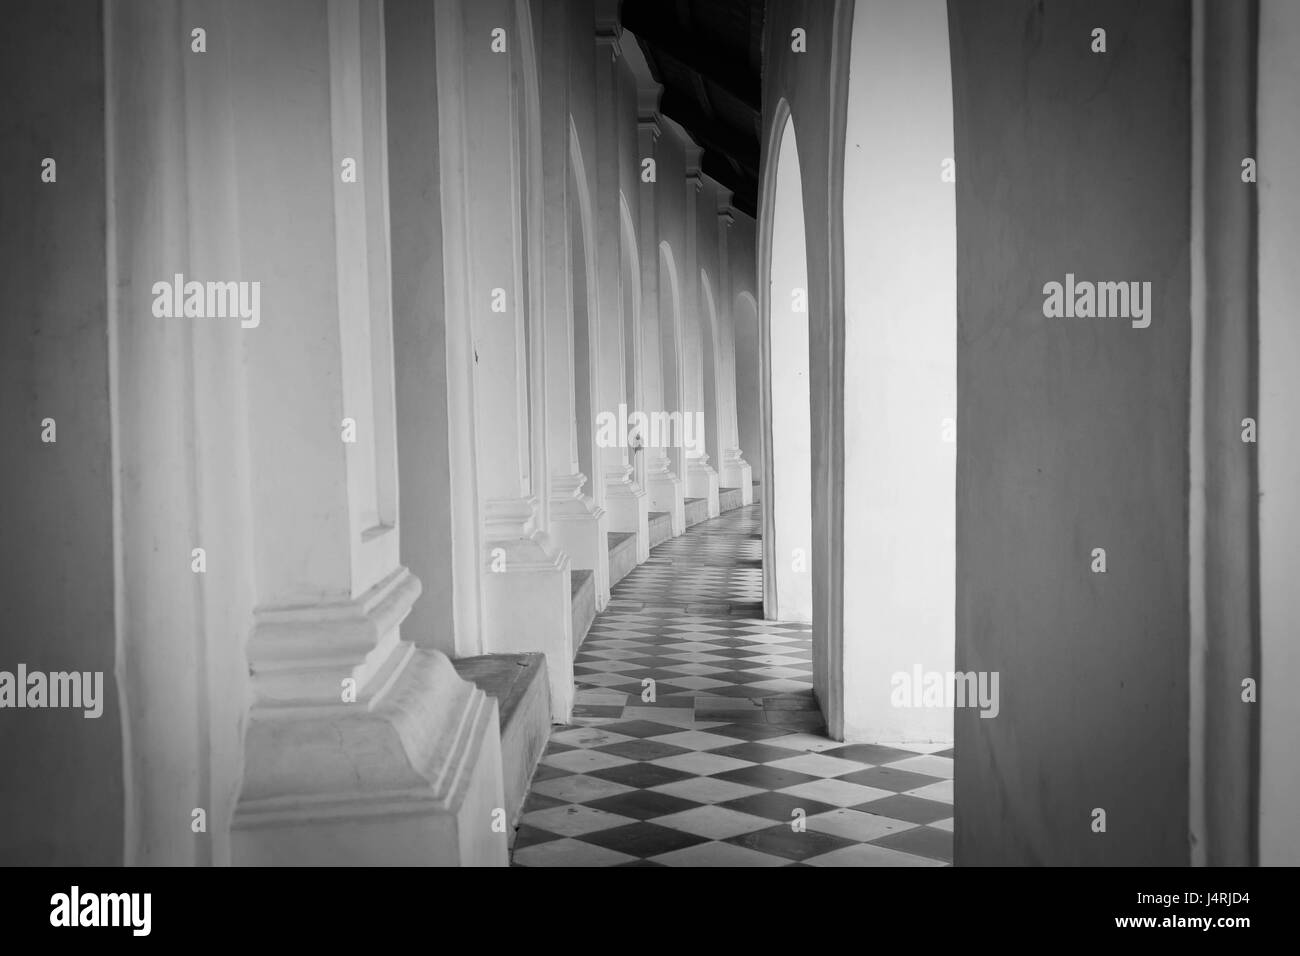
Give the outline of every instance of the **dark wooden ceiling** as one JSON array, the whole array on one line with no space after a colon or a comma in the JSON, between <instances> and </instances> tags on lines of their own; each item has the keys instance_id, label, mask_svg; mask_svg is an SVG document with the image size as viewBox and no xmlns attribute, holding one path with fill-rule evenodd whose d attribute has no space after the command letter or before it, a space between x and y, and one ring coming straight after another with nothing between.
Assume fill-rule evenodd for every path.
<instances>
[{"instance_id":1,"label":"dark wooden ceiling","mask_svg":"<svg viewBox=\"0 0 1300 956\"><path fill-rule=\"evenodd\" d=\"M664 86L660 111L684 127L703 150L702 171L733 191L733 206L751 216L756 215L761 129L761 47L765 0L622 0L622 25L636 36L656 81Z\"/></svg>"}]
</instances>

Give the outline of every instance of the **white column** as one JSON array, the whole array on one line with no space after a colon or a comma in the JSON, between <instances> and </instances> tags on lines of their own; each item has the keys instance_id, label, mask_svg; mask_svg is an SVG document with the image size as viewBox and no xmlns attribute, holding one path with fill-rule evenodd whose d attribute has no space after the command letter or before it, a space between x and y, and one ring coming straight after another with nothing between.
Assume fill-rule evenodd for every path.
<instances>
[{"instance_id":1,"label":"white column","mask_svg":"<svg viewBox=\"0 0 1300 956\"><path fill-rule=\"evenodd\" d=\"M383 35L379 8L351 0L296 0L272 5L193 4L175 18L123 4L107 7L111 325L115 357L123 603L119 628L131 681L129 735L143 786L128 826L134 862L168 862L191 813L186 778L209 781L209 819L225 847L212 861L240 864L505 864L505 838L491 829L491 810L503 803L496 702L457 676L446 655L402 640L399 628L422 588L399 560L386 182ZM195 283L244 283L248 313L162 317L150 308L155 285L178 273ZM204 546L207 570L183 580L158 553ZM227 753L222 730L234 705L241 750ZM206 29L207 53L188 50L191 29ZM176 729L197 714L198 743ZM186 646L203 648L188 668L176 656ZM343 160L356 160L356 182L342 181Z\"/></svg>"},{"instance_id":2,"label":"white column","mask_svg":"<svg viewBox=\"0 0 1300 956\"><path fill-rule=\"evenodd\" d=\"M202 9L213 36L205 60L189 53L189 24L177 4L152 10L129 4L104 7L108 313L114 489L116 675L122 699L126 787L125 862L129 865L193 865L230 863L230 823L240 782L243 741L238 737L220 754L222 725L243 723L248 670L243 651L253 599L249 578L250 490L242 361L245 338L263 330L241 328L240 321L153 317L153 283L171 282L175 273L202 278L241 278L240 249L230 230L234 211L229 101L230 76L217 63L230 44L228 20L211 5ZM210 839L187 832L182 807L205 809Z\"/></svg>"},{"instance_id":3,"label":"white column","mask_svg":"<svg viewBox=\"0 0 1300 956\"><path fill-rule=\"evenodd\" d=\"M659 279L659 244L656 193L658 181L641 184L639 188L639 236L642 303L641 312L644 372L644 407L640 410L650 416L666 416L670 410L664 388ZM673 470L671 460L663 443L665 436L652 429L645 439L647 490L650 497L649 510L670 513L674 535L684 530L684 484ZM639 160L653 159L658 167L656 147L662 133L656 108L663 87L656 85L638 92L639 105L638 142L640 149ZM674 361L676 357L669 355L666 361ZM660 444L650 444L657 436Z\"/></svg>"},{"instance_id":4,"label":"white column","mask_svg":"<svg viewBox=\"0 0 1300 956\"><path fill-rule=\"evenodd\" d=\"M437 111L429 106L437 100L435 9L419 0L389 0L384 6L387 74L387 122L392 132L388 152L392 258L395 373L403 561L421 580L424 591L403 628L404 638L455 657L479 654L476 509L465 504L473 499L472 435L461 420L466 403L452 398L459 387L449 377L449 361L446 312L443 299L443 245Z\"/></svg>"},{"instance_id":5,"label":"white column","mask_svg":"<svg viewBox=\"0 0 1300 956\"><path fill-rule=\"evenodd\" d=\"M683 319L686 385L683 391L687 405L683 410L683 421L689 415L694 421L696 413L705 414L701 334L710 334L701 325L706 321L700 287L698 247L699 223L697 216L698 196L703 187L700 164L703 151L691 142L685 145L686 165L685 269L682 278L684 314ZM711 517L719 514L718 475L711 465L702 430L694 428L695 447L686 451L686 496L693 498L707 498L708 513Z\"/></svg>"},{"instance_id":6,"label":"white column","mask_svg":"<svg viewBox=\"0 0 1300 956\"><path fill-rule=\"evenodd\" d=\"M514 16L516 6L508 0L438 4L440 146L448 313L458 317L455 333L472 341L474 425L481 542L479 561L484 650L491 652L541 651L546 654L553 720L567 721L573 700L570 559L541 528L541 482L534 483L535 452L530 431L530 384L543 373L528 348L546 333L542 317L531 296L524 266L526 249L524 180L540 157L524 153L532 139L524 125L530 117L531 51L531 22Z\"/></svg>"},{"instance_id":7,"label":"white column","mask_svg":"<svg viewBox=\"0 0 1300 956\"><path fill-rule=\"evenodd\" d=\"M720 445L719 483L723 487L739 487L742 492L742 503L747 506L753 502L752 468L744 459L739 444L735 363L735 344L733 307L735 293L733 288L729 238L734 220L730 203L732 192L719 189L717 210L718 228L719 292L717 298L718 339L715 350L718 420L717 429Z\"/></svg>"},{"instance_id":8,"label":"white column","mask_svg":"<svg viewBox=\"0 0 1300 956\"><path fill-rule=\"evenodd\" d=\"M598 442L606 493L605 500L610 531L637 533L638 562L648 557L648 496L635 480L628 447L628 429L623 426L631 409L633 383L625 381L627 341L624 332L622 273L622 227L620 205L620 161L617 95L620 83L616 62L621 53L617 22L606 11L597 19L596 56L596 175L597 314L589 318L599 325L598 407L593 410L595 419L613 419L617 427L605 430L605 440ZM602 432L597 425L598 440Z\"/></svg>"},{"instance_id":9,"label":"white column","mask_svg":"<svg viewBox=\"0 0 1300 956\"><path fill-rule=\"evenodd\" d=\"M546 330L546 437L551 465L549 480L550 534L556 545L570 556L573 568L593 571L597 611L606 608L610 592L606 510L593 500L593 478L581 472L575 433L574 296L587 294L585 289L573 289L570 207L570 133L568 89L569 59L568 39L570 31L564 6L541 2L535 12L541 19L541 46L546 52L541 61L541 85L547 94L541 98L542 157L544 209L544 258L541 262Z\"/></svg>"},{"instance_id":10,"label":"white column","mask_svg":"<svg viewBox=\"0 0 1300 956\"><path fill-rule=\"evenodd\" d=\"M657 266L659 273L659 361L664 409L675 424L672 441L661 439L669 467L677 477L681 497L673 498L672 529L674 537L685 532L686 451L681 440L681 416L686 404L684 398L683 294L679 267L671 243L662 240L657 256ZM676 191L675 181L664 186L664 193L676 194L667 196L662 193L656 206L659 230L671 232L672 221L681 217L682 205L675 200L683 195ZM676 137L667 140L669 149L660 148L657 153L666 168Z\"/></svg>"},{"instance_id":11,"label":"white column","mask_svg":"<svg viewBox=\"0 0 1300 956\"><path fill-rule=\"evenodd\" d=\"M251 7L233 57L238 103L240 226L245 263L267 276L264 324L246 345L257 607L248 649L254 704L246 739L244 785L235 822L235 863L504 863L503 840L485 817L501 796L497 704L456 675L446 655L401 641L398 629L421 585L399 560L387 206L383 28L380 9L348 0ZM356 182L345 181L340 168L346 159L356 160Z\"/></svg>"}]
</instances>

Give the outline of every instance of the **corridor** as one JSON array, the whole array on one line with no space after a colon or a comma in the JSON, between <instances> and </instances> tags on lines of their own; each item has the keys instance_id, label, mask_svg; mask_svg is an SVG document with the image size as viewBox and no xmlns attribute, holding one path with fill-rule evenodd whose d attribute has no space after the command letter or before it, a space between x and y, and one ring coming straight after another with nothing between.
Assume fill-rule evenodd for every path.
<instances>
[{"instance_id":1,"label":"corridor","mask_svg":"<svg viewBox=\"0 0 1300 956\"><path fill-rule=\"evenodd\" d=\"M7 438L0 523L10 556L0 596L0 754L18 754L0 783L0 866L141 868L846 865L1129 867L1300 865L1300 548L1300 268L1300 2L1035 0L13 0L0 43L0 221L0 427Z\"/></svg>"},{"instance_id":2,"label":"corridor","mask_svg":"<svg viewBox=\"0 0 1300 956\"><path fill-rule=\"evenodd\" d=\"M595 621L575 660L577 695L572 724L556 728L536 773L513 844L512 863L523 866L783 866L942 865L952 860L952 751L944 745L842 745L828 739L813 697L810 626L762 620L761 506L755 503L697 525L653 550L650 558L615 587L610 605Z\"/></svg>"}]
</instances>

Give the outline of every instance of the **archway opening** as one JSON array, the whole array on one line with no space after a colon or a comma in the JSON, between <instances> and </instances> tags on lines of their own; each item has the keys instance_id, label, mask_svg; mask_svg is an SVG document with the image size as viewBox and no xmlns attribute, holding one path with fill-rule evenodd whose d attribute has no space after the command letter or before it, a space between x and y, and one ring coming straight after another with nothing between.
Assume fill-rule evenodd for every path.
<instances>
[{"instance_id":1,"label":"archway opening","mask_svg":"<svg viewBox=\"0 0 1300 956\"><path fill-rule=\"evenodd\" d=\"M761 400L758 309L754 296L747 291L736 296L733 307L735 344L737 420L739 447L752 467L754 475L761 476L763 467L761 429Z\"/></svg>"},{"instance_id":2,"label":"archway opening","mask_svg":"<svg viewBox=\"0 0 1300 956\"><path fill-rule=\"evenodd\" d=\"M680 293L676 265L671 248L666 242L661 242L659 259L660 267L660 333L661 343L664 413L682 412L683 353L681 333ZM669 459L671 470L684 480L686 473L686 451L681 442L670 442L663 450Z\"/></svg>"},{"instance_id":3,"label":"archway opening","mask_svg":"<svg viewBox=\"0 0 1300 956\"><path fill-rule=\"evenodd\" d=\"M951 75L946 6L938 0L907 4L865 3L855 6L850 61L843 175L844 326L841 351L843 417L843 491L838 577L843 583L838 655L843 736L854 742L944 743L953 739L953 710L947 690L941 703L926 699L917 683L951 686L955 649L957 380L955 172Z\"/></svg>"},{"instance_id":4,"label":"archway opening","mask_svg":"<svg viewBox=\"0 0 1300 956\"><path fill-rule=\"evenodd\" d=\"M715 362L720 352L718 345L718 317L708 273L701 270L701 283L704 311L701 332L703 368L703 391L704 417L703 452L709 456L712 465L722 477L722 447L719 437L719 424L718 377Z\"/></svg>"},{"instance_id":5,"label":"archway opening","mask_svg":"<svg viewBox=\"0 0 1300 956\"><path fill-rule=\"evenodd\" d=\"M640 379L640 303L641 297L639 256L634 228L625 198L620 194L620 218L621 236L620 253L623 343L623 395L629 417L641 410L643 391ZM633 476L638 485L644 487L646 479L644 436L639 436L635 439L642 447L629 447L629 463L633 468ZM629 440L629 435L622 435L622 440Z\"/></svg>"},{"instance_id":6,"label":"archway opening","mask_svg":"<svg viewBox=\"0 0 1300 956\"><path fill-rule=\"evenodd\" d=\"M766 383L767 387L763 501L765 521L764 568L765 616L781 621L812 622L812 523L811 426L809 380L809 289L801 171L793 122L788 116L780 133L771 216L769 280L766 290Z\"/></svg>"}]
</instances>

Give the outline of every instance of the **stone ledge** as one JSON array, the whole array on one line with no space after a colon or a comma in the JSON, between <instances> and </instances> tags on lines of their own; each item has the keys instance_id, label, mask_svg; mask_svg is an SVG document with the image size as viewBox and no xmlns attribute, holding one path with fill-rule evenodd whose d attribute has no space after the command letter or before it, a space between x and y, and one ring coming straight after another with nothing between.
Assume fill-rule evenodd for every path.
<instances>
[{"instance_id":1,"label":"stone ledge","mask_svg":"<svg viewBox=\"0 0 1300 956\"><path fill-rule=\"evenodd\" d=\"M649 545L651 549L672 537L672 516L670 512L651 512L649 518Z\"/></svg>"},{"instance_id":2,"label":"stone ledge","mask_svg":"<svg viewBox=\"0 0 1300 956\"><path fill-rule=\"evenodd\" d=\"M453 662L458 673L499 704L503 786L506 810L512 829L520 813L531 780L549 738L550 724L545 655L540 653L493 654L459 659Z\"/></svg>"},{"instance_id":3,"label":"stone ledge","mask_svg":"<svg viewBox=\"0 0 1300 956\"><path fill-rule=\"evenodd\" d=\"M610 583L612 587L637 566L637 532L610 532L608 536L610 569Z\"/></svg>"},{"instance_id":4,"label":"stone ledge","mask_svg":"<svg viewBox=\"0 0 1300 956\"><path fill-rule=\"evenodd\" d=\"M585 639L597 612L594 576L594 572L587 570L576 570L572 573L572 628L573 644L575 655Z\"/></svg>"},{"instance_id":5,"label":"stone ledge","mask_svg":"<svg viewBox=\"0 0 1300 956\"><path fill-rule=\"evenodd\" d=\"M708 506L709 502L706 497L685 498L686 527L690 527L708 519Z\"/></svg>"}]
</instances>

